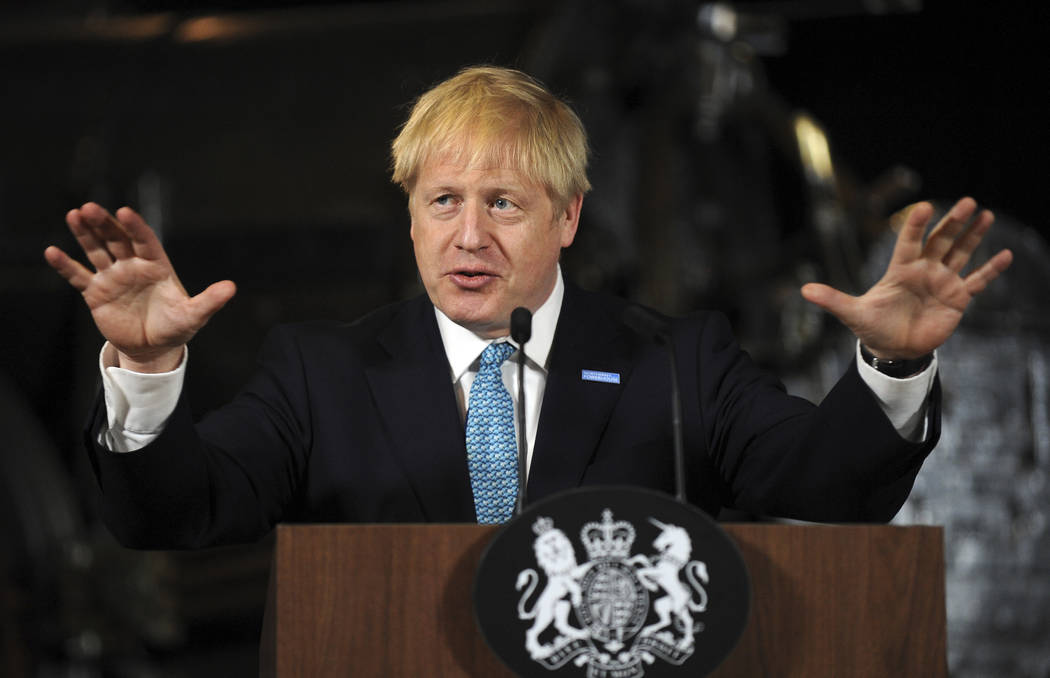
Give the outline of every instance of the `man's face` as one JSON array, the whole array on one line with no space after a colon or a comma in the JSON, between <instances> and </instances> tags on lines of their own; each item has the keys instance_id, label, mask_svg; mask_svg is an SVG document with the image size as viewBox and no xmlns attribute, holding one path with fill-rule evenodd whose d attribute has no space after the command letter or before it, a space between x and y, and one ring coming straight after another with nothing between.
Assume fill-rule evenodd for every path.
<instances>
[{"instance_id":1,"label":"man's face","mask_svg":"<svg viewBox=\"0 0 1050 678\"><path fill-rule=\"evenodd\" d=\"M573 243L583 196L577 196L563 209L557 208L542 186L532 183L515 170L496 168L472 168L453 160L438 158L423 167L410 195L411 232L417 264L424 286L433 304L455 322L487 338L507 335L511 311L521 305L534 312L554 289L560 249Z\"/></svg>"}]
</instances>

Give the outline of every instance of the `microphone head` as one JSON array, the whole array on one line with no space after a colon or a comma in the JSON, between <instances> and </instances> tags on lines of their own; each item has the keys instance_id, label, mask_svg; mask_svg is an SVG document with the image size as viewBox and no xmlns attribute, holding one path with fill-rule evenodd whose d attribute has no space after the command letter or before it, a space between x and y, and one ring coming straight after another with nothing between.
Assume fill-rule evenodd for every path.
<instances>
[{"instance_id":1,"label":"microphone head","mask_svg":"<svg viewBox=\"0 0 1050 678\"><path fill-rule=\"evenodd\" d=\"M511 338L520 346L527 342L531 337L531 329L532 313L526 307L517 307L511 312L510 324Z\"/></svg>"},{"instance_id":2,"label":"microphone head","mask_svg":"<svg viewBox=\"0 0 1050 678\"><path fill-rule=\"evenodd\" d=\"M632 305L626 309L623 315L623 322L640 335L648 339L663 340L667 338L668 322L652 312L640 306Z\"/></svg>"}]
</instances>

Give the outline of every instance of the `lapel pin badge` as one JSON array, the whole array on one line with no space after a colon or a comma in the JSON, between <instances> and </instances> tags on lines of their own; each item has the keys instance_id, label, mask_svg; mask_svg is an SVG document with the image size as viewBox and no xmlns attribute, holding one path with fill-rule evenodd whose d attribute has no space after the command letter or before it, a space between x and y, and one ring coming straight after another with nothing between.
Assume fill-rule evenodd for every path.
<instances>
[{"instance_id":1,"label":"lapel pin badge","mask_svg":"<svg viewBox=\"0 0 1050 678\"><path fill-rule=\"evenodd\" d=\"M601 382L605 383L616 384L620 383L620 373L583 369L581 375L581 379L585 381Z\"/></svg>"}]
</instances>

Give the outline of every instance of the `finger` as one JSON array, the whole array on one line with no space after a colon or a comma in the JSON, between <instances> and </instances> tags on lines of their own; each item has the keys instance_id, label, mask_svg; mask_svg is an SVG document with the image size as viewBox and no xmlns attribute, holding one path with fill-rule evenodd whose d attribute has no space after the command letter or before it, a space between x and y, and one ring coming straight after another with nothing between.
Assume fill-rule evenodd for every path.
<instances>
[{"instance_id":1,"label":"finger","mask_svg":"<svg viewBox=\"0 0 1050 678\"><path fill-rule=\"evenodd\" d=\"M77 290L83 292L90 282L93 274L88 269L55 246L49 246L44 253L45 261Z\"/></svg>"},{"instance_id":2,"label":"finger","mask_svg":"<svg viewBox=\"0 0 1050 678\"><path fill-rule=\"evenodd\" d=\"M955 204L934 228L927 239L923 252L924 256L934 261L940 261L945 257L952 247L956 239L965 229L976 208L976 203L972 198L964 197Z\"/></svg>"},{"instance_id":3,"label":"finger","mask_svg":"<svg viewBox=\"0 0 1050 678\"><path fill-rule=\"evenodd\" d=\"M957 239L945 257L944 262L949 269L956 273L962 270L982 240L994 221L994 216L989 210L982 210L977 216L963 235Z\"/></svg>"},{"instance_id":4,"label":"finger","mask_svg":"<svg viewBox=\"0 0 1050 678\"><path fill-rule=\"evenodd\" d=\"M838 318L848 326L856 298L826 285L818 283L808 283L801 288L801 295L808 301L822 308Z\"/></svg>"},{"instance_id":5,"label":"finger","mask_svg":"<svg viewBox=\"0 0 1050 678\"><path fill-rule=\"evenodd\" d=\"M89 202L82 206L80 210L85 226L103 243L110 254L115 259L127 259L134 255L130 237L122 224L117 220L106 210L96 203Z\"/></svg>"},{"instance_id":6,"label":"finger","mask_svg":"<svg viewBox=\"0 0 1050 678\"><path fill-rule=\"evenodd\" d=\"M192 311L196 317L198 326L202 326L236 294L236 285L231 281L227 280L214 283L190 300Z\"/></svg>"},{"instance_id":7,"label":"finger","mask_svg":"<svg viewBox=\"0 0 1050 678\"><path fill-rule=\"evenodd\" d=\"M933 213L933 206L927 202L920 202L910 208L904 220L904 224L900 229L891 259L892 263L906 263L919 258L922 254L923 238L927 225Z\"/></svg>"},{"instance_id":8,"label":"finger","mask_svg":"<svg viewBox=\"0 0 1050 678\"><path fill-rule=\"evenodd\" d=\"M186 292L177 277L164 249L154 230L150 227L140 215L129 207L125 206L117 210L117 217L121 226L128 235L135 256L148 260L161 263L171 270L173 280L185 294Z\"/></svg>"},{"instance_id":9,"label":"finger","mask_svg":"<svg viewBox=\"0 0 1050 678\"><path fill-rule=\"evenodd\" d=\"M91 264L99 271L104 270L111 266L114 260L103 241L98 238L93 230L87 227L83 213L79 210L74 209L69 211L66 216L66 222L71 232L77 240Z\"/></svg>"},{"instance_id":10,"label":"finger","mask_svg":"<svg viewBox=\"0 0 1050 678\"><path fill-rule=\"evenodd\" d=\"M968 275L964 280L967 291L973 296L981 292L994 280L1011 265L1013 258L1012 251L1005 249L998 253L983 265Z\"/></svg>"},{"instance_id":11,"label":"finger","mask_svg":"<svg viewBox=\"0 0 1050 678\"><path fill-rule=\"evenodd\" d=\"M116 213L117 219L128 236L135 255L152 260L160 260L167 261L166 253L152 228L145 222L139 214L130 208L125 206L119 209Z\"/></svg>"}]
</instances>

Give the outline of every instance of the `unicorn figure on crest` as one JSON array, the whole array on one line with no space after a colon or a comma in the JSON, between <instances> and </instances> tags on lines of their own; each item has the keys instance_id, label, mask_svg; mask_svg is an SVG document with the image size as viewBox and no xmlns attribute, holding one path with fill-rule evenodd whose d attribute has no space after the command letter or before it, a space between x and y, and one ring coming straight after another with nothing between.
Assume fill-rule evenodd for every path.
<instances>
[{"instance_id":1,"label":"unicorn figure on crest","mask_svg":"<svg viewBox=\"0 0 1050 678\"><path fill-rule=\"evenodd\" d=\"M635 571L643 585L651 592L662 590L666 594L654 601L653 608L659 618L657 622L643 628L639 635L648 636L668 627L675 623L675 628L683 635L677 646L683 650L691 648L698 625L694 622L692 614L705 611L708 603L708 596L703 585L710 582L706 564L700 561L690 560L692 545L688 532L683 527L667 524L649 517L650 522L662 530L652 544L656 550L655 563L642 553L633 557L628 562L633 565L643 565ZM680 574L684 568L689 587L681 581ZM694 590L698 596L698 600L694 600Z\"/></svg>"}]
</instances>

